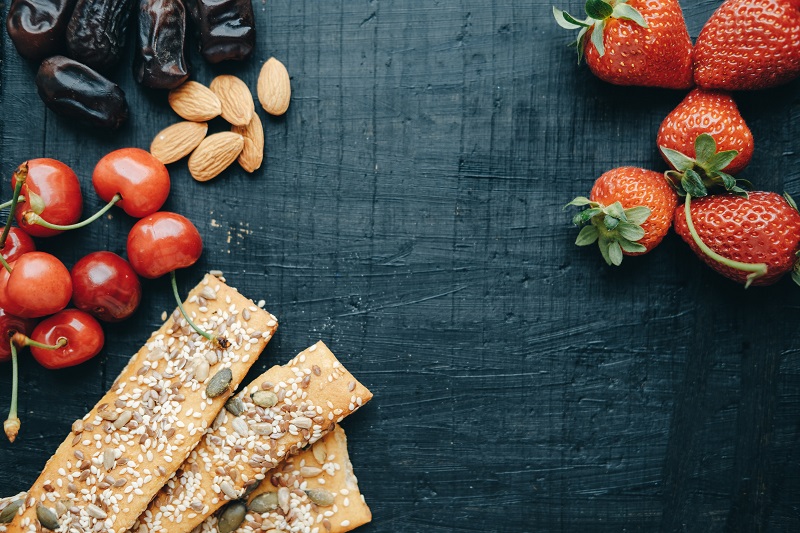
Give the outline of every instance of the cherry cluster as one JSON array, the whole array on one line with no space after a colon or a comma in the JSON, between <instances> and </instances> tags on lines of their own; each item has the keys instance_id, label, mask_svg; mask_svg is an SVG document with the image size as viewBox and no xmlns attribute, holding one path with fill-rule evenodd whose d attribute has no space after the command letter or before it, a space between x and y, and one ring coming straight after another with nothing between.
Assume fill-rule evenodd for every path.
<instances>
[{"instance_id":1,"label":"cherry cluster","mask_svg":"<svg viewBox=\"0 0 800 533\"><path fill-rule=\"evenodd\" d=\"M0 334L6 334L7 341L0 340L0 362L11 360L13 364L11 409L3 427L12 443L20 428L17 410L18 367L17 350L26 346L41 365L50 369L59 369L79 364L97 355L104 345L103 329L98 321L118 322L131 316L139 305L142 293L139 276L151 279L171 274L172 288L182 312L174 271L195 264L202 252L202 239L196 227L188 219L177 213L159 211L170 193L170 178L167 168L148 152L137 148L122 148L109 153L98 162L93 172L92 181L95 191L107 204L91 217L81 221L83 199L79 181L74 171L64 163L50 158L32 159L19 166L12 176L13 198L0 207L11 209L0 239ZM37 250L32 237L45 238L85 226L98 219L115 205L131 216L140 219L131 229L127 239L127 260L109 251L93 252L80 259L70 271L57 256ZM224 347L227 341L201 330L184 314L188 323L204 337Z\"/></svg>"}]
</instances>

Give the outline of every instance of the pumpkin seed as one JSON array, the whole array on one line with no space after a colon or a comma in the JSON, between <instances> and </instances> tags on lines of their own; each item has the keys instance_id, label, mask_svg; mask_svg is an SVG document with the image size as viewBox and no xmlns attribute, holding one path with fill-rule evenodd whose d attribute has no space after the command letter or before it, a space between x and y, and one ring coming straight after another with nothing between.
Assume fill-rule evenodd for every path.
<instances>
[{"instance_id":1,"label":"pumpkin seed","mask_svg":"<svg viewBox=\"0 0 800 533\"><path fill-rule=\"evenodd\" d=\"M333 493L324 489L310 489L305 491L311 501L317 505L321 507L327 507L333 505L334 501L334 497Z\"/></svg>"},{"instance_id":2,"label":"pumpkin seed","mask_svg":"<svg viewBox=\"0 0 800 533\"><path fill-rule=\"evenodd\" d=\"M218 521L218 529L219 533L231 533L238 529L240 525L244 522L247 510L245 504L239 501L234 501L227 505L220 515Z\"/></svg>"},{"instance_id":3,"label":"pumpkin seed","mask_svg":"<svg viewBox=\"0 0 800 533\"><path fill-rule=\"evenodd\" d=\"M37 518L44 528L55 531L60 527L56 513L51 509L41 504L38 504L36 510Z\"/></svg>"},{"instance_id":4,"label":"pumpkin seed","mask_svg":"<svg viewBox=\"0 0 800 533\"><path fill-rule=\"evenodd\" d=\"M215 374L208 383L206 389L206 393L209 398L215 398L223 394L229 387L233 379L232 372L229 368L224 368Z\"/></svg>"},{"instance_id":5,"label":"pumpkin seed","mask_svg":"<svg viewBox=\"0 0 800 533\"><path fill-rule=\"evenodd\" d=\"M241 415L245 411L245 406L242 400L238 397L232 397L226 402L225 407L230 413L237 417Z\"/></svg>"},{"instance_id":6,"label":"pumpkin seed","mask_svg":"<svg viewBox=\"0 0 800 533\"><path fill-rule=\"evenodd\" d=\"M271 391L267 391L259 390L251 396L253 403L258 406L264 408L270 408L276 405L278 401L277 395Z\"/></svg>"},{"instance_id":7,"label":"pumpkin seed","mask_svg":"<svg viewBox=\"0 0 800 533\"><path fill-rule=\"evenodd\" d=\"M22 499L12 502L7 506L0 512L0 524L10 523L19 510L23 503Z\"/></svg>"},{"instance_id":8,"label":"pumpkin seed","mask_svg":"<svg viewBox=\"0 0 800 533\"><path fill-rule=\"evenodd\" d=\"M278 494L275 492L266 492L255 497L250 503L248 509L252 512L261 514L273 511L278 508Z\"/></svg>"}]
</instances>

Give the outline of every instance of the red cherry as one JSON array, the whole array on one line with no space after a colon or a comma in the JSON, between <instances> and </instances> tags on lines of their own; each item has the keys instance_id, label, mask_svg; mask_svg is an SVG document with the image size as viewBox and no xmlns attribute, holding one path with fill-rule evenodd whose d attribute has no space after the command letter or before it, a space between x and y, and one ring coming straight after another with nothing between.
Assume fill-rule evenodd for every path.
<instances>
[{"instance_id":1,"label":"red cherry","mask_svg":"<svg viewBox=\"0 0 800 533\"><path fill-rule=\"evenodd\" d=\"M137 308L141 299L141 285L138 277L129 263L114 253L106 251L99 251L87 255L78 261L72 268L71 275L73 286L73 304L79 309L89 313L101 320L109 322L117 322L128 318Z\"/></svg>"},{"instance_id":2,"label":"red cherry","mask_svg":"<svg viewBox=\"0 0 800 533\"><path fill-rule=\"evenodd\" d=\"M60 260L54 256L45 252L35 251L23 255L11 265L12 269L11 274L4 268L0 269L0 307L17 316L25 318L34 318L52 314L64 309L72 296L72 283L69 272Z\"/></svg>"},{"instance_id":3,"label":"red cherry","mask_svg":"<svg viewBox=\"0 0 800 533\"><path fill-rule=\"evenodd\" d=\"M170 189L170 178L167 168L147 151L137 148L124 148L113 151L102 158L95 167L92 178L94 187L99 197L107 202L111 201L115 194L120 193L123 199L116 204L132 217L140 218L157 212L167 199Z\"/></svg>"},{"instance_id":4,"label":"red cherry","mask_svg":"<svg viewBox=\"0 0 800 533\"><path fill-rule=\"evenodd\" d=\"M24 231L17 227L11 227L8 234L5 245L0 251L3 256L9 263L14 261L24 254L36 250L35 244L30 236Z\"/></svg>"},{"instance_id":5,"label":"red cherry","mask_svg":"<svg viewBox=\"0 0 800 533\"><path fill-rule=\"evenodd\" d=\"M191 266L198 260L202 252L202 239L196 227L186 218L178 214L169 212L158 212L144 218L137 222L130 231L127 242L127 253L129 261L136 272L143 277L153 279L180 268Z\"/></svg>"},{"instance_id":6,"label":"red cherry","mask_svg":"<svg viewBox=\"0 0 800 533\"><path fill-rule=\"evenodd\" d=\"M0 363L11 360L10 343L10 338L13 334L18 332L28 336L36 325L36 320L21 318L7 313L4 309L0 308Z\"/></svg>"},{"instance_id":7,"label":"red cherry","mask_svg":"<svg viewBox=\"0 0 800 533\"><path fill-rule=\"evenodd\" d=\"M104 333L98 321L90 315L82 311L74 309L66 309L42 321L33 331L30 337L34 341L49 345L56 345L61 337L68 339L65 346L54 349L49 349L31 346L31 354L41 365L49 369L58 369L77 365L90 359L99 353L104 343Z\"/></svg>"},{"instance_id":8,"label":"red cherry","mask_svg":"<svg viewBox=\"0 0 800 533\"><path fill-rule=\"evenodd\" d=\"M50 237L62 232L25 222L24 217L27 212L32 211L29 195L31 191L43 199L45 209L40 215L45 220L53 224L68 225L77 222L80 218L83 206L81 189L77 176L70 167L59 161L52 159L42 158L28 161L28 174L27 179L21 190L21 194L26 197L25 201L18 204L15 216L18 225L31 236L38 237ZM12 177L12 189L16 184L16 178Z\"/></svg>"}]
</instances>

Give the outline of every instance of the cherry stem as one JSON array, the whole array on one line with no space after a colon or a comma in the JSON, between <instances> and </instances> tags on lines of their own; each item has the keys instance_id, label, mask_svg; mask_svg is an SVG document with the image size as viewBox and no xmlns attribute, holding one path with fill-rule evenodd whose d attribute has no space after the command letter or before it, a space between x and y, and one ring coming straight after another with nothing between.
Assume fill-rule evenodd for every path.
<instances>
[{"instance_id":1,"label":"cherry stem","mask_svg":"<svg viewBox=\"0 0 800 533\"><path fill-rule=\"evenodd\" d=\"M82 221L68 225L59 225L48 222L39 215L30 210L24 214L24 221L29 224L37 224L46 228L59 231L67 231L81 228L86 226L97 220L123 198L118 192L107 204L96 213L90 217Z\"/></svg>"},{"instance_id":2,"label":"cherry stem","mask_svg":"<svg viewBox=\"0 0 800 533\"><path fill-rule=\"evenodd\" d=\"M13 272L11 267L5 258L0 253L0 263L9 273Z\"/></svg>"},{"instance_id":3,"label":"cherry stem","mask_svg":"<svg viewBox=\"0 0 800 533\"><path fill-rule=\"evenodd\" d=\"M712 259L728 267L749 273L746 279L745 288L747 288L757 279L763 276L767 273L768 267L766 263L745 263L726 258L715 252L704 243L697 232L693 223L690 210L691 200L691 194L686 194L684 209L687 225L691 236L696 245L700 248L702 252Z\"/></svg>"},{"instance_id":4,"label":"cherry stem","mask_svg":"<svg viewBox=\"0 0 800 533\"><path fill-rule=\"evenodd\" d=\"M177 284L175 271L174 270L170 272L172 289L179 309L189 325L200 335L215 344L224 349L228 348L230 346L230 342L224 337L220 337L212 334L204 330L195 324L183 307L182 301L179 294Z\"/></svg>"},{"instance_id":5,"label":"cherry stem","mask_svg":"<svg viewBox=\"0 0 800 533\"><path fill-rule=\"evenodd\" d=\"M68 344L68 340L66 337L62 336L57 339L56 344L52 345L45 344L34 340L21 333L17 332L12 337L12 343L20 347L35 347L43 349L54 350L64 347Z\"/></svg>"},{"instance_id":6,"label":"cherry stem","mask_svg":"<svg viewBox=\"0 0 800 533\"><path fill-rule=\"evenodd\" d=\"M0 237L0 251L4 248L11 225L15 215L16 209L21 197L20 194L21 190L27 179L28 173L28 162L26 161L20 165L14 173L14 177L16 182L13 195L10 206L10 210L6 224Z\"/></svg>"},{"instance_id":7,"label":"cherry stem","mask_svg":"<svg viewBox=\"0 0 800 533\"><path fill-rule=\"evenodd\" d=\"M13 200L8 200L0 205L0 210L5 209L9 207L13 204ZM25 201L25 196L23 195L19 195L18 200L18 201L23 202Z\"/></svg>"},{"instance_id":8,"label":"cherry stem","mask_svg":"<svg viewBox=\"0 0 800 533\"><path fill-rule=\"evenodd\" d=\"M11 403L7 419L4 422L4 431L10 442L14 443L20 428L21 424L17 414L18 380L18 367L17 352L14 340L10 340L10 347L12 362L12 392Z\"/></svg>"}]
</instances>

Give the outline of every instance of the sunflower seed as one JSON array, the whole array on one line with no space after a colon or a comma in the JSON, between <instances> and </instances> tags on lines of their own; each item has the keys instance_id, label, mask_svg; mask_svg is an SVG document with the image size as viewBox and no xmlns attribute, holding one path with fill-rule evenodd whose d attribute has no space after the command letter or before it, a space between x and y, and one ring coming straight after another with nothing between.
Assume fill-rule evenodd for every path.
<instances>
[{"instance_id":1,"label":"sunflower seed","mask_svg":"<svg viewBox=\"0 0 800 533\"><path fill-rule=\"evenodd\" d=\"M204 382L208 378L210 371L210 366L208 361L204 358L199 358L199 357L195 360L194 367L194 378L200 383Z\"/></svg>"},{"instance_id":2,"label":"sunflower seed","mask_svg":"<svg viewBox=\"0 0 800 533\"><path fill-rule=\"evenodd\" d=\"M288 513L289 509L289 502L290 492L287 487L281 487L278 491L278 503L281 509L284 513Z\"/></svg>"},{"instance_id":3,"label":"sunflower seed","mask_svg":"<svg viewBox=\"0 0 800 533\"><path fill-rule=\"evenodd\" d=\"M325 445L323 441L319 441L313 445L312 449L312 453L316 461L321 464L324 464L327 458L327 450Z\"/></svg>"},{"instance_id":4,"label":"sunflower seed","mask_svg":"<svg viewBox=\"0 0 800 533\"><path fill-rule=\"evenodd\" d=\"M82 432L84 429L84 424L83 420L80 419L75 421L72 425L72 431L77 434Z\"/></svg>"},{"instance_id":5,"label":"sunflower seed","mask_svg":"<svg viewBox=\"0 0 800 533\"><path fill-rule=\"evenodd\" d=\"M334 496L331 492L324 489L310 489L305 491L311 501L317 505L321 507L327 507L333 505L334 501Z\"/></svg>"},{"instance_id":6,"label":"sunflower seed","mask_svg":"<svg viewBox=\"0 0 800 533\"><path fill-rule=\"evenodd\" d=\"M255 497L250 503L248 509L252 512L261 514L273 511L278 508L278 494L275 492L267 492Z\"/></svg>"},{"instance_id":7,"label":"sunflower seed","mask_svg":"<svg viewBox=\"0 0 800 533\"><path fill-rule=\"evenodd\" d=\"M43 527L55 531L60 527L56 513L51 509L41 504L37 504L36 512L37 518Z\"/></svg>"},{"instance_id":8,"label":"sunflower seed","mask_svg":"<svg viewBox=\"0 0 800 533\"><path fill-rule=\"evenodd\" d=\"M244 437L248 436L249 432L247 424L241 417L236 417L232 422L232 426L235 432Z\"/></svg>"},{"instance_id":9,"label":"sunflower seed","mask_svg":"<svg viewBox=\"0 0 800 533\"><path fill-rule=\"evenodd\" d=\"M245 518L247 510L246 505L238 500L227 505L220 515L218 521L218 527L219 533L232 533L242 524Z\"/></svg>"},{"instance_id":10,"label":"sunflower seed","mask_svg":"<svg viewBox=\"0 0 800 533\"><path fill-rule=\"evenodd\" d=\"M110 448L105 448L103 454L103 467L108 471L114 468L116 461L114 450Z\"/></svg>"},{"instance_id":11,"label":"sunflower seed","mask_svg":"<svg viewBox=\"0 0 800 533\"><path fill-rule=\"evenodd\" d=\"M227 480L220 483L220 490L229 498L233 500L237 499L238 495L232 484Z\"/></svg>"},{"instance_id":12,"label":"sunflower seed","mask_svg":"<svg viewBox=\"0 0 800 533\"><path fill-rule=\"evenodd\" d=\"M209 286L204 286L200 293L200 297L201 296L207 300L216 300L217 298L217 294L215 290Z\"/></svg>"},{"instance_id":13,"label":"sunflower seed","mask_svg":"<svg viewBox=\"0 0 800 533\"><path fill-rule=\"evenodd\" d=\"M318 476L322 473L322 469L315 467L309 466L305 466L300 468L300 475L305 478L309 478Z\"/></svg>"},{"instance_id":14,"label":"sunflower seed","mask_svg":"<svg viewBox=\"0 0 800 533\"><path fill-rule=\"evenodd\" d=\"M303 429L309 429L313 426L313 421L307 417L298 417L291 421L296 427Z\"/></svg>"},{"instance_id":15,"label":"sunflower seed","mask_svg":"<svg viewBox=\"0 0 800 533\"><path fill-rule=\"evenodd\" d=\"M11 503L0 512L0 524L10 523L19 510L23 503L22 499L15 501Z\"/></svg>"},{"instance_id":16,"label":"sunflower seed","mask_svg":"<svg viewBox=\"0 0 800 533\"><path fill-rule=\"evenodd\" d=\"M107 519L107 513L97 506L93 504L88 504L86 508L87 513L92 517L96 519L103 520Z\"/></svg>"},{"instance_id":17,"label":"sunflower seed","mask_svg":"<svg viewBox=\"0 0 800 533\"><path fill-rule=\"evenodd\" d=\"M226 402L225 407L230 413L237 417L241 415L245 410L245 406L243 402L240 398L236 397L232 397Z\"/></svg>"},{"instance_id":18,"label":"sunflower seed","mask_svg":"<svg viewBox=\"0 0 800 533\"><path fill-rule=\"evenodd\" d=\"M223 394L229 387L233 379L232 372L229 368L224 368L215 374L208 383L206 389L206 393L209 398L215 398Z\"/></svg>"},{"instance_id":19,"label":"sunflower seed","mask_svg":"<svg viewBox=\"0 0 800 533\"><path fill-rule=\"evenodd\" d=\"M130 410L126 410L121 413L117 419L113 424L116 429L120 429L129 423L133 416L133 414Z\"/></svg>"},{"instance_id":20,"label":"sunflower seed","mask_svg":"<svg viewBox=\"0 0 800 533\"><path fill-rule=\"evenodd\" d=\"M276 405L278 401L277 395L271 391L257 391L251 397L254 404L260 407L264 408L268 408L272 407Z\"/></svg>"},{"instance_id":21,"label":"sunflower seed","mask_svg":"<svg viewBox=\"0 0 800 533\"><path fill-rule=\"evenodd\" d=\"M274 429L272 425L268 423L259 423L251 425L251 428L256 435L263 435L261 436L270 435L273 433Z\"/></svg>"}]
</instances>

